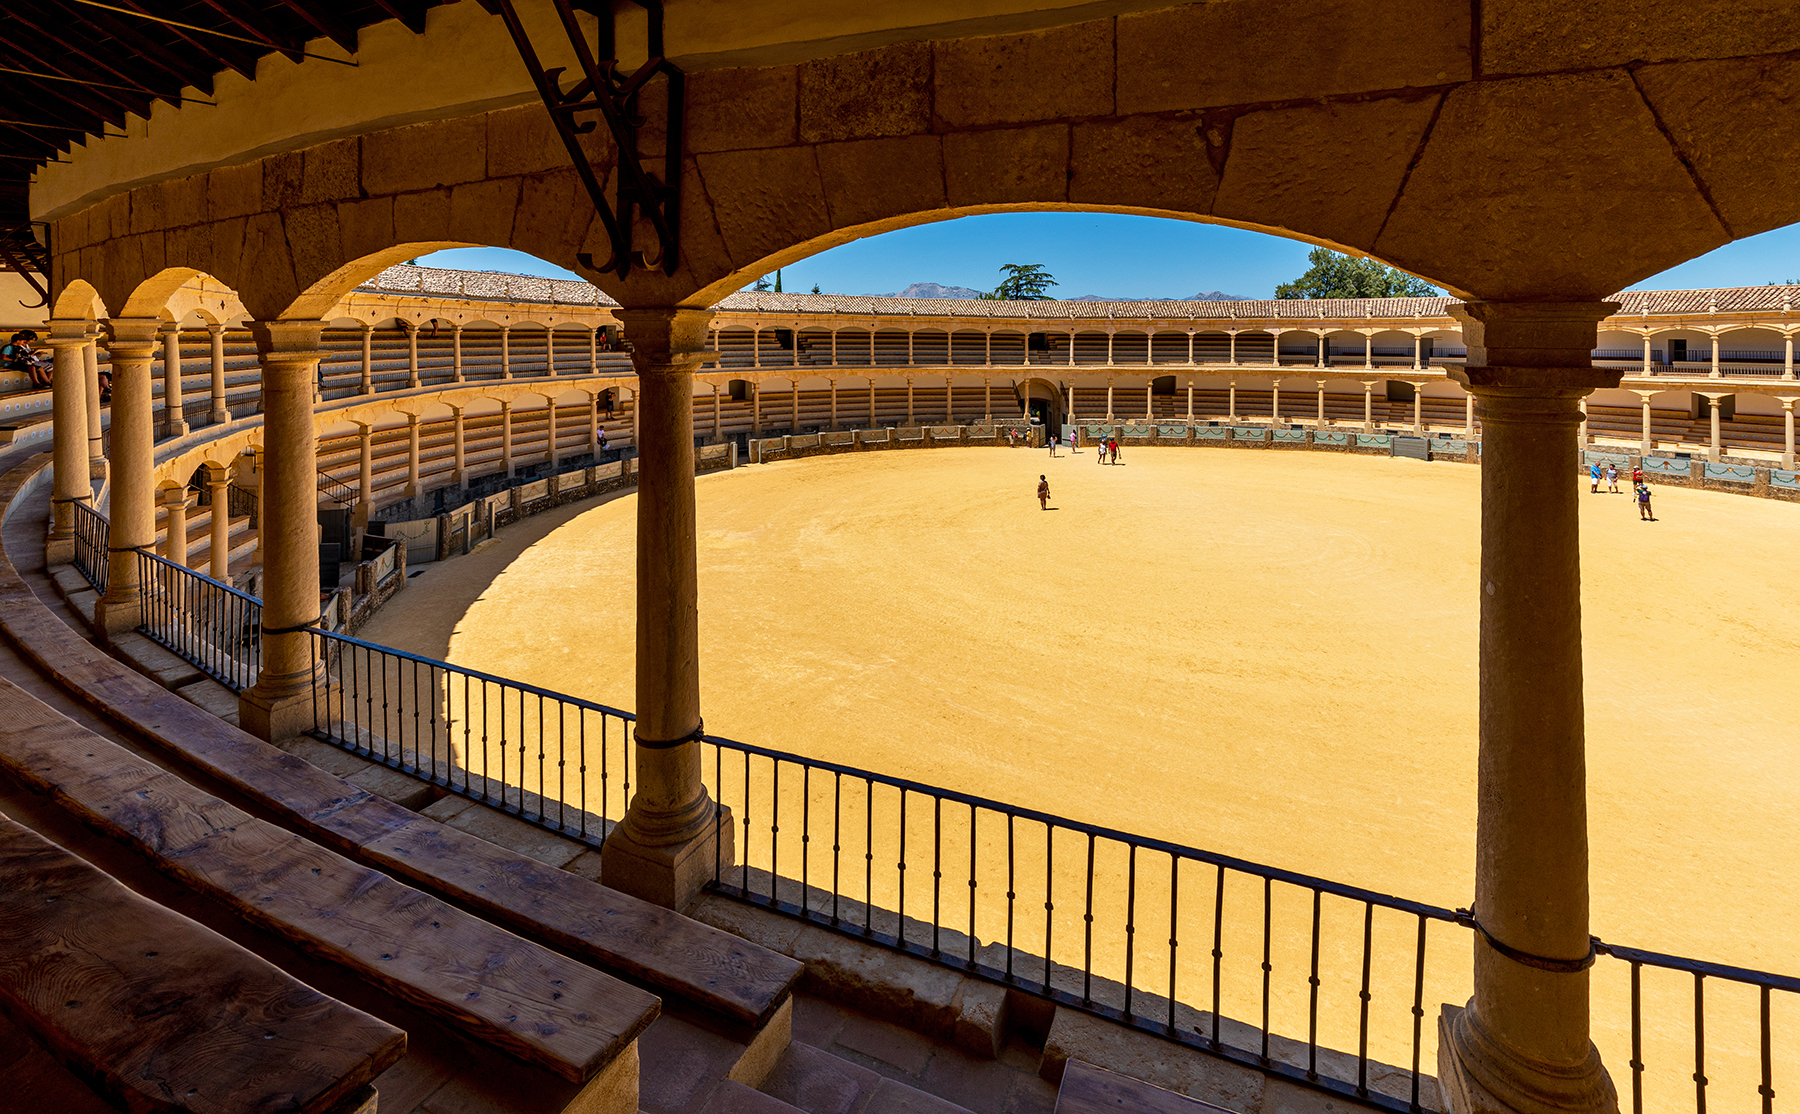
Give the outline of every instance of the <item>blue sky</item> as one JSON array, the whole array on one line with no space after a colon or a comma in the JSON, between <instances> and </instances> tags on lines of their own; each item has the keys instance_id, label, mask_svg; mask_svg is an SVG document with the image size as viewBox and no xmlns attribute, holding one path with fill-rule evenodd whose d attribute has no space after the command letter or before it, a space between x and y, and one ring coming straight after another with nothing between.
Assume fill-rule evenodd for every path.
<instances>
[{"instance_id":1,"label":"blue sky","mask_svg":"<svg viewBox=\"0 0 1800 1114\"><path fill-rule=\"evenodd\" d=\"M1042 263L1061 284L1051 292L1059 296L1184 297L1211 290L1251 297L1270 297L1275 286L1304 272L1309 244L1217 225L1127 215L1072 213L1016 213L969 217L895 231L831 249L784 270L785 290L804 293L817 284L823 291L856 294L894 292L915 281L993 289L1001 263ZM1738 241L1637 284L1640 290L1754 285L1800 277L1800 224ZM424 260L432 265L575 277L534 257L500 249L472 248L435 253Z\"/></svg>"}]
</instances>

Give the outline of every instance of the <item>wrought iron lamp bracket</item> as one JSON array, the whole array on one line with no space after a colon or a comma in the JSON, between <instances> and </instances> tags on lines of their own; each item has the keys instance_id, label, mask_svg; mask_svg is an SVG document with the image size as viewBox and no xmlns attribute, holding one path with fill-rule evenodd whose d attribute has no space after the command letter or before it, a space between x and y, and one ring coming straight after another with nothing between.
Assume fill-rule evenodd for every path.
<instances>
[{"instance_id":1,"label":"wrought iron lamp bracket","mask_svg":"<svg viewBox=\"0 0 1800 1114\"><path fill-rule=\"evenodd\" d=\"M0 229L0 261L5 267L18 273L39 296L40 301L31 305L19 304L25 308L31 309L50 306L49 287L51 272L50 228L47 223L34 221L15 229Z\"/></svg>"},{"instance_id":2,"label":"wrought iron lamp bracket","mask_svg":"<svg viewBox=\"0 0 1800 1114\"><path fill-rule=\"evenodd\" d=\"M601 264L585 251L576 256L584 268L625 278L634 267L658 268L671 275L679 267L679 226L685 74L663 56L663 10L661 0L634 0L647 14L647 60L631 72L622 71L615 56L614 29L609 4L599 14L602 41L598 50L589 44L570 0L551 0L580 73L575 85L565 90L562 83L566 67L544 68L512 0L486 0L504 22L607 233L612 256ZM665 144L660 175L649 170L637 140L650 119L639 111L639 93L658 76L666 80ZM583 148L579 137L594 131L604 123L616 149L612 200ZM654 251L634 248L634 233L640 216L657 240Z\"/></svg>"}]
</instances>

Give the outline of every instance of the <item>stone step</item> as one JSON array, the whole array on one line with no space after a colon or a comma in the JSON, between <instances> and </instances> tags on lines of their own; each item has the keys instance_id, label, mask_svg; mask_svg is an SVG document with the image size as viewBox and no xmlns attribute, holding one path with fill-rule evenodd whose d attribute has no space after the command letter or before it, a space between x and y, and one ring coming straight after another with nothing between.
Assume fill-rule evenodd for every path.
<instances>
[{"instance_id":1,"label":"stone step","mask_svg":"<svg viewBox=\"0 0 1800 1114\"><path fill-rule=\"evenodd\" d=\"M1132 1111L1141 1114L1230 1114L1225 1108L1076 1060L1071 1060L1066 1064L1054 1114L1116 1114L1120 1111Z\"/></svg>"},{"instance_id":2,"label":"stone step","mask_svg":"<svg viewBox=\"0 0 1800 1114\"><path fill-rule=\"evenodd\" d=\"M794 1042L761 1086L763 1093L807 1114L972 1114L966 1108L916 1089L803 1042Z\"/></svg>"},{"instance_id":3,"label":"stone step","mask_svg":"<svg viewBox=\"0 0 1800 1114\"><path fill-rule=\"evenodd\" d=\"M665 998L665 1011L639 1037L639 1106L643 1114L788 1114L794 1108L754 1091L789 1048L790 1014L785 1010L761 1031L748 1037L734 1038L700 1025L667 1008L674 1003ZM765 1100L762 1106L744 1093Z\"/></svg>"}]
</instances>

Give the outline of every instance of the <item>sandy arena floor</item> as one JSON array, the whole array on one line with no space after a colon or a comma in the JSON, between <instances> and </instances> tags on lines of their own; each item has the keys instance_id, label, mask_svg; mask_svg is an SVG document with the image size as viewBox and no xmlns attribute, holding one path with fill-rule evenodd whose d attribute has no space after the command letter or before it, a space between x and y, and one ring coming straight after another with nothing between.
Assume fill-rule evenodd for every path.
<instances>
[{"instance_id":1,"label":"sandy arena floor","mask_svg":"<svg viewBox=\"0 0 1800 1114\"><path fill-rule=\"evenodd\" d=\"M708 731L1453 907L1471 898L1475 793L1477 469L1455 464L1297 453L1131 449L1116 468L1081 454L973 449L843 456L746 468L698 480L703 700ZM1787 585L1800 542L1800 505L1657 487L1657 523L1640 523L1628 494L1588 496L1581 482L1594 931L1608 940L1788 973L1800 967L1793 849L1800 840L1800 733L1794 726L1800 599ZM632 706L634 498L628 495L527 519L478 553L425 571L361 633L365 638L623 707ZM1032 493L1040 472L1050 477L1053 512L1041 512Z\"/></svg>"}]
</instances>

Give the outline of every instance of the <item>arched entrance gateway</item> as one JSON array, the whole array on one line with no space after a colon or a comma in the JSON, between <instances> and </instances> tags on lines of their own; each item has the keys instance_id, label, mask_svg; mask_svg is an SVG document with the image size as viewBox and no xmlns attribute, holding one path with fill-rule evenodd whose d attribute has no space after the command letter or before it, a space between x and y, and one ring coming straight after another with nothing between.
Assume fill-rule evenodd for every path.
<instances>
[{"instance_id":1,"label":"arched entrance gateway","mask_svg":"<svg viewBox=\"0 0 1800 1114\"><path fill-rule=\"evenodd\" d=\"M1588 1037L1588 924L1579 576L1573 471L1581 398L1620 379L1590 358L1611 292L1728 241L1800 220L1800 134L1788 109L1800 98L1800 11L1790 5L1696 4L1679 16L1648 0L1622 0L1582 14L1584 34L1564 34L1565 12L1522 0L1123 4L1096 20L1001 0L974 17L922 28L886 25L883 14L803 1L781 22L671 0L661 18L662 52L685 81L647 86L637 150L621 154L605 130L559 136L495 16L466 0L433 8L414 32L364 28L358 69L264 58L284 79L222 84L206 109L156 107L149 133L94 139L36 175L31 216L48 223L56 350L58 499L81 499L89 430L74 368L100 305L114 358L112 576L100 611L110 631L133 627L138 588L130 550L154 540L149 377L162 312L180 283L202 272L237 292L261 353L266 454L263 672L241 707L245 727L272 739L312 726L313 658L305 629L318 614L314 370L327 317L347 292L388 265L444 246L498 245L533 253L587 275L617 301L637 378L639 511L636 799L604 849L608 884L680 907L733 851L699 771L692 374L706 358L712 305L757 276L835 244L906 225L1004 209L1087 209L1229 223L1374 256L1448 287L1468 346L1466 381L1483 427L1480 774L1473 1001L1446 1013L1439 1072L1453 1110L1612 1110L1617 1099ZM583 181L658 173L639 193L637 245L663 243L648 262L603 273L613 243ZM1031 379L1024 404L1056 431L1067 403L1054 381ZM551 21L534 9L525 29L543 38Z\"/></svg>"}]
</instances>

